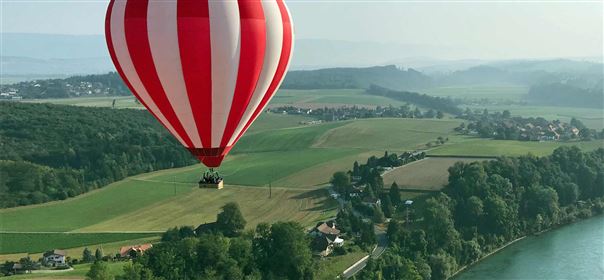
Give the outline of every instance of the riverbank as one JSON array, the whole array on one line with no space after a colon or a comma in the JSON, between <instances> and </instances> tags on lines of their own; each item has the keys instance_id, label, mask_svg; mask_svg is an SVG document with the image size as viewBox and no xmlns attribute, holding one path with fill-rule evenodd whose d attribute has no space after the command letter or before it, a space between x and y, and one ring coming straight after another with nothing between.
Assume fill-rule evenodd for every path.
<instances>
[{"instance_id":1,"label":"riverbank","mask_svg":"<svg viewBox=\"0 0 604 280\"><path fill-rule=\"evenodd\" d=\"M528 235L511 241L491 252L483 256L478 260L457 270L450 279L466 280L483 279L508 279L529 278L552 279L604 279L604 238L604 215L596 215L589 218L583 219L560 226L553 227L535 234ZM518 243L517 246L510 246Z\"/></svg>"},{"instance_id":2,"label":"riverbank","mask_svg":"<svg viewBox=\"0 0 604 280\"><path fill-rule=\"evenodd\" d=\"M454 273L451 275L450 279L454 279L458 274L463 272L467 269L470 268L475 265L484 260L488 257L501 251L502 250L515 243L526 238L528 236L522 236L507 243L485 255L481 257L477 260L473 262L470 264L464 266L459 269Z\"/></svg>"}]
</instances>

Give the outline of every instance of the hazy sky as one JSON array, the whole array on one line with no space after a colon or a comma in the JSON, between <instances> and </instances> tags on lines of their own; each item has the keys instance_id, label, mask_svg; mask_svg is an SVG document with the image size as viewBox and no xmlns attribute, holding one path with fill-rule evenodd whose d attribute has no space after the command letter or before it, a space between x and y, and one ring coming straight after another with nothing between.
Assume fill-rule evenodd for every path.
<instances>
[{"instance_id":1,"label":"hazy sky","mask_svg":"<svg viewBox=\"0 0 604 280\"><path fill-rule=\"evenodd\" d=\"M434 1L332 1L293 0L287 2L293 15L297 38L329 39L436 46L459 50L454 57L449 53L443 54L441 58L512 58L543 57L580 57L603 56L603 1L528 1L524 2L502 1L448 1L438 3ZM2 32L52 33L71 34L102 34L105 10L108 0L38 0L34 1L20 0L0 0L2 4Z\"/></svg>"}]
</instances>

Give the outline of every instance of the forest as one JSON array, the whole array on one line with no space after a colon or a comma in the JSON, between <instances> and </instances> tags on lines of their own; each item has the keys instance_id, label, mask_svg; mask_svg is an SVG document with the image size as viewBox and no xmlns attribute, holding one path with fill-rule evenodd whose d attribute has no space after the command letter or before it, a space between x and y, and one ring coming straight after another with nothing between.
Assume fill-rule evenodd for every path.
<instances>
[{"instance_id":1,"label":"forest","mask_svg":"<svg viewBox=\"0 0 604 280\"><path fill-rule=\"evenodd\" d=\"M591 88L583 88L572 84L556 82L557 83L552 83L540 84L531 86L526 98L530 102L537 104L567 107L582 107L603 109L604 104L604 90L601 79L599 84Z\"/></svg>"},{"instance_id":2,"label":"forest","mask_svg":"<svg viewBox=\"0 0 604 280\"><path fill-rule=\"evenodd\" d=\"M367 94L387 97L396 100L414 104L451 114L458 115L462 113L462 111L455 103L452 99L448 98L429 96L429 95L412 92L402 91L397 91L372 84L366 91Z\"/></svg>"},{"instance_id":3,"label":"forest","mask_svg":"<svg viewBox=\"0 0 604 280\"><path fill-rule=\"evenodd\" d=\"M443 191L429 197L423 203L423 209L414 214L408 226L402 218L393 218L388 227L389 248L380 259L370 261L365 269L358 275L358 279L407 279L428 280L447 279L462 267L469 265L498 248L516 239L599 214L604 213L604 149L584 153L578 147L560 147L551 156L537 157L529 155L515 158L502 157L496 160L467 163L458 162L449 169L449 182Z\"/></svg>"},{"instance_id":4,"label":"forest","mask_svg":"<svg viewBox=\"0 0 604 280\"><path fill-rule=\"evenodd\" d=\"M0 102L0 207L5 208L65 199L103 186L131 175L162 169L189 165L195 163L194 159L147 111L127 109L91 108L45 104L32 104L12 102Z\"/></svg>"}]
</instances>

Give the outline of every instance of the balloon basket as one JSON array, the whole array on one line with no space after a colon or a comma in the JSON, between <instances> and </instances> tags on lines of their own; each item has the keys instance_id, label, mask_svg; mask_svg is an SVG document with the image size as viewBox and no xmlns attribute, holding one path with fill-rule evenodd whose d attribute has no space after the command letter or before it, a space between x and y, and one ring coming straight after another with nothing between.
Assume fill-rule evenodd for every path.
<instances>
[{"instance_id":1,"label":"balloon basket","mask_svg":"<svg viewBox=\"0 0 604 280\"><path fill-rule=\"evenodd\" d=\"M224 186L224 182L225 181L221 180L217 183L211 183L200 181L198 187L199 185L199 188L219 189L222 189Z\"/></svg>"}]
</instances>

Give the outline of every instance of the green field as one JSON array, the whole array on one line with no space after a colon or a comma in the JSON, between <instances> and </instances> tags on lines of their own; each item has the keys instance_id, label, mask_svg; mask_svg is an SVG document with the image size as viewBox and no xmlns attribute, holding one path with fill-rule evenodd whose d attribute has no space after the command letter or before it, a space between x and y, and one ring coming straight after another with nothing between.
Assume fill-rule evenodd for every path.
<instances>
[{"instance_id":1,"label":"green field","mask_svg":"<svg viewBox=\"0 0 604 280\"><path fill-rule=\"evenodd\" d=\"M403 119L365 119L355 121L329 131L320 138L315 145L315 147L342 147L360 149L403 151L421 148L428 142L436 140L437 137L441 136L445 137L453 132L451 130L462 122L458 120Z\"/></svg>"},{"instance_id":2,"label":"green field","mask_svg":"<svg viewBox=\"0 0 604 280\"><path fill-rule=\"evenodd\" d=\"M385 97L366 95L363 89L331 89L309 90L293 90L288 89L284 90L279 90L270 103L271 106L280 106L284 105L316 108L326 106L342 106L346 105L371 106L385 106L389 105L398 106L405 105L406 103Z\"/></svg>"},{"instance_id":3,"label":"green field","mask_svg":"<svg viewBox=\"0 0 604 280\"><path fill-rule=\"evenodd\" d=\"M604 142L596 140L587 142L546 142L524 141L499 140L483 139L467 137L464 141L456 141L456 143L446 144L428 151L429 155L469 156L490 156L492 157L504 155L509 156L518 156L530 153L537 156L542 156L550 154L557 148L561 146L577 146L584 150L594 150L598 148L604 147Z\"/></svg>"},{"instance_id":4,"label":"green field","mask_svg":"<svg viewBox=\"0 0 604 280\"><path fill-rule=\"evenodd\" d=\"M137 175L72 199L31 206L0 210L0 230L15 232L70 232L95 234L108 231L122 232L133 231L161 231L177 225L195 225L214 220L221 206L230 201L238 202L250 228L261 222L273 222L281 220L295 220L307 227L336 214L337 204L328 197L322 185L328 182L333 172L350 169L354 161L364 162L371 155L382 155L385 150L396 152L421 148L426 149L425 144L441 136L450 138L447 144L432 149L428 153L444 155L513 155L529 153L544 154L551 152L556 146L570 144L488 140L455 135L452 130L461 121L452 119L437 120L417 119L369 119L314 125L299 125L307 117L275 114L263 114L238 144L219 169L227 185L223 190L198 189L195 184L205 167L198 165ZM10 247L2 245L2 252L26 253L42 249L26 234L20 237L14 234L0 233L0 240L13 243ZM80 237L68 245L50 233L47 238L40 238L46 247L64 249L101 243L115 246L117 239L88 240ZM598 142L579 143L582 147L591 149L602 145ZM405 192L405 199L416 197L419 193ZM125 235L119 238L136 240L137 236ZM416 180L437 179L428 175ZM268 184L272 185L272 197L269 198Z\"/></svg>"},{"instance_id":5,"label":"green field","mask_svg":"<svg viewBox=\"0 0 604 280\"><path fill-rule=\"evenodd\" d=\"M432 158L427 158L399 167L387 172L383 176L384 186L388 187L395 181L402 189L406 188L428 190L439 190L448 183L448 168L457 162L467 162L478 161L482 159L470 158L457 158L436 157Z\"/></svg>"},{"instance_id":6,"label":"green field","mask_svg":"<svg viewBox=\"0 0 604 280\"><path fill-rule=\"evenodd\" d=\"M91 264L79 264L73 266L74 270L65 272L42 273L32 274L24 274L4 277L2 278L8 280L21 279L46 279L44 280L53 279L61 280L70 279L84 279L86 275L90 269ZM123 268L126 262L109 262L108 265L109 275L115 276L123 274Z\"/></svg>"},{"instance_id":7,"label":"green field","mask_svg":"<svg viewBox=\"0 0 604 280\"><path fill-rule=\"evenodd\" d=\"M24 252L25 251L33 253L42 252L56 248L72 248L90 244L97 244L110 243L122 240L131 240L151 237L160 235L158 233L1 233L0 254L8 254ZM55 245L52 247L47 246L49 243Z\"/></svg>"}]
</instances>

